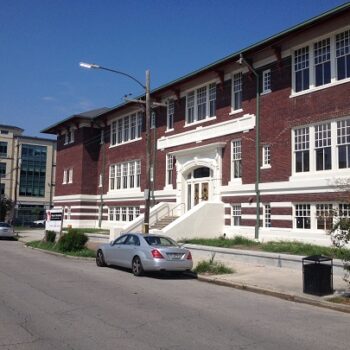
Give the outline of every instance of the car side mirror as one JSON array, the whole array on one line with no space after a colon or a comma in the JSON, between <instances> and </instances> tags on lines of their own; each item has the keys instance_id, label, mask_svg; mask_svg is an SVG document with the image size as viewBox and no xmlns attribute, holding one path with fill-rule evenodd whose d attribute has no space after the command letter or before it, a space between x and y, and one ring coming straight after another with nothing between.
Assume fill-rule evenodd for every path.
<instances>
[{"instance_id":1,"label":"car side mirror","mask_svg":"<svg viewBox=\"0 0 350 350\"><path fill-rule=\"evenodd\" d=\"M114 241L110 241L109 245L110 243L110 246L113 246L114 245Z\"/></svg>"}]
</instances>

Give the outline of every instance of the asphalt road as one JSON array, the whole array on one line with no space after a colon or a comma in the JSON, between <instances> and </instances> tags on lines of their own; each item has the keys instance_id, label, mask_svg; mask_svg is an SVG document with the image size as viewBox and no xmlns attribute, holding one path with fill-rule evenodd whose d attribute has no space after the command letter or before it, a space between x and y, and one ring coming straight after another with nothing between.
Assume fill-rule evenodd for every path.
<instances>
[{"instance_id":1,"label":"asphalt road","mask_svg":"<svg viewBox=\"0 0 350 350\"><path fill-rule=\"evenodd\" d=\"M201 282L195 279L153 275L139 278L133 276L130 272L114 268L97 268L94 262L58 257L24 247L20 242L0 240L0 349L66 350L129 349L147 350L164 349L171 350L208 349L212 350L231 349L287 350L291 349L348 350L350 318L348 314L291 302Z\"/></svg>"}]
</instances>

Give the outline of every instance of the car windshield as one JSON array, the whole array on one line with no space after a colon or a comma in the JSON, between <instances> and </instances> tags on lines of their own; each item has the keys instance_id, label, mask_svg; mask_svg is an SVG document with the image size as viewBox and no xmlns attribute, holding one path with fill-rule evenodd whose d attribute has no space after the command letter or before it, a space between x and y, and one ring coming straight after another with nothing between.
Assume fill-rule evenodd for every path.
<instances>
[{"instance_id":1,"label":"car windshield","mask_svg":"<svg viewBox=\"0 0 350 350\"><path fill-rule=\"evenodd\" d=\"M0 227L11 227L9 224L2 222L0 222Z\"/></svg>"},{"instance_id":2,"label":"car windshield","mask_svg":"<svg viewBox=\"0 0 350 350\"><path fill-rule=\"evenodd\" d=\"M171 239L166 237L158 236L146 236L148 237L144 237L144 238L149 245L152 246L177 246L177 243Z\"/></svg>"}]
</instances>

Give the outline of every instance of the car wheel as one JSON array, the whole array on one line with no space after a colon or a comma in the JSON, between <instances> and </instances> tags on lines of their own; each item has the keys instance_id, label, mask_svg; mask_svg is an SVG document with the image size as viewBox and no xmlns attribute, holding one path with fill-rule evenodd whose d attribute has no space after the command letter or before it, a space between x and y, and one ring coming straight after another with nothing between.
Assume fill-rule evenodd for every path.
<instances>
[{"instance_id":1,"label":"car wheel","mask_svg":"<svg viewBox=\"0 0 350 350\"><path fill-rule=\"evenodd\" d=\"M132 271L135 276L142 276L144 273L144 271L141 260L138 256L135 256L132 262Z\"/></svg>"},{"instance_id":2,"label":"car wheel","mask_svg":"<svg viewBox=\"0 0 350 350\"><path fill-rule=\"evenodd\" d=\"M96 262L97 266L102 267L106 267L107 265L105 261L104 256L102 250L98 250L96 256Z\"/></svg>"}]
</instances>

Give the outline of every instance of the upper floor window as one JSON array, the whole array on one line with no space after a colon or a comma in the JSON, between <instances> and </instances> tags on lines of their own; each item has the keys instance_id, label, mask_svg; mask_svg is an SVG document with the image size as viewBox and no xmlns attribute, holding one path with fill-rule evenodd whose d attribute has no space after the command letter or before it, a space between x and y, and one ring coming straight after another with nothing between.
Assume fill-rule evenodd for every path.
<instances>
[{"instance_id":1,"label":"upper floor window","mask_svg":"<svg viewBox=\"0 0 350 350\"><path fill-rule=\"evenodd\" d=\"M294 142L295 164L295 171L298 172L305 172L309 171L309 142L309 128L305 127L307 128L302 128L294 130Z\"/></svg>"},{"instance_id":2,"label":"upper floor window","mask_svg":"<svg viewBox=\"0 0 350 350\"><path fill-rule=\"evenodd\" d=\"M242 72L240 72L233 75L232 84L232 107L233 111L239 110L242 109L242 79Z\"/></svg>"},{"instance_id":3,"label":"upper floor window","mask_svg":"<svg viewBox=\"0 0 350 350\"><path fill-rule=\"evenodd\" d=\"M64 169L63 176L63 182L61 183L65 184L69 184L73 183L73 169L71 168L66 168L68 169Z\"/></svg>"},{"instance_id":4,"label":"upper floor window","mask_svg":"<svg viewBox=\"0 0 350 350\"><path fill-rule=\"evenodd\" d=\"M313 42L306 46L295 50L293 58L293 88L294 92L299 92L322 86L348 78L350 78L350 29L324 39Z\"/></svg>"},{"instance_id":5,"label":"upper floor window","mask_svg":"<svg viewBox=\"0 0 350 350\"><path fill-rule=\"evenodd\" d=\"M141 138L142 120L142 113L135 113L130 115L120 118L112 122L111 127L111 144L112 146L130 141Z\"/></svg>"},{"instance_id":6,"label":"upper floor window","mask_svg":"<svg viewBox=\"0 0 350 350\"><path fill-rule=\"evenodd\" d=\"M242 159L241 144L241 140L235 140L233 141L232 142L232 151L231 155L232 161L231 159L232 169L232 179L238 179L242 177Z\"/></svg>"},{"instance_id":7,"label":"upper floor window","mask_svg":"<svg viewBox=\"0 0 350 350\"><path fill-rule=\"evenodd\" d=\"M305 127L294 130L294 171L298 173L313 171L336 170L350 168L350 118L341 120L335 120Z\"/></svg>"},{"instance_id":8,"label":"upper floor window","mask_svg":"<svg viewBox=\"0 0 350 350\"><path fill-rule=\"evenodd\" d=\"M7 142L0 142L0 157L5 158L7 157Z\"/></svg>"},{"instance_id":9,"label":"upper floor window","mask_svg":"<svg viewBox=\"0 0 350 350\"><path fill-rule=\"evenodd\" d=\"M2 130L4 129L0 130L0 134L8 135L9 133L9 131L7 130Z\"/></svg>"},{"instance_id":10,"label":"upper floor window","mask_svg":"<svg viewBox=\"0 0 350 350\"><path fill-rule=\"evenodd\" d=\"M339 80L343 79L348 78L350 77L350 30L348 30L344 32L336 35L336 57L337 75L337 79Z\"/></svg>"},{"instance_id":11,"label":"upper floor window","mask_svg":"<svg viewBox=\"0 0 350 350\"><path fill-rule=\"evenodd\" d=\"M110 180L109 184L110 190L115 190L133 188L140 188L141 164L139 160L137 161L132 161L114 164L110 166L110 173L109 178Z\"/></svg>"},{"instance_id":12,"label":"upper floor window","mask_svg":"<svg viewBox=\"0 0 350 350\"><path fill-rule=\"evenodd\" d=\"M0 178L2 178L6 176L6 163L0 163Z\"/></svg>"},{"instance_id":13,"label":"upper floor window","mask_svg":"<svg viewBox=\"0 0 350 350\"><path fill-rule=\"evenodd\" d=\"M64 144L69 144L74 142L74 130L67 130L67 131L65 135L65 140Z\"/></svg>"},{"instance_id":14,"label":"upper floor window","mask_svg":"<svg viewBox=\"0 0 350 350\"><path fill-rule=\"evenodd\" d=\"M167 103L167 129L170 130L174 128L174 120L175 104L173 99L169 99Z\"/></svg>"},{"instance_id":15,"label":"upper floor window","mask_svg":"<svg viewBox=\"0 0 350 350\"><path fill-rule=\"evenodd\" d=\"M270 145L264 145L262 149L262 167L263 167L267 168L271 166L271 152Z\"/></svg>"},{"instance_id":16,"label":"upper floor window","mask_svg":"<svg viewBox=\"0 0 350 350\"><path fill-rule=\"evenodd\" d=\"M168 154L167 157L166 162L167 160L166 167L167 172L166 175L166 183L167 185L171 185L173 184L173 180L174 162L174 157L172 154Z\"/></svg>"},{"instance_id":17,"label":"upper floor window","mask_svg":"<svg viewBox=\"0 0 350 350\"><path fill-rule=\"evenodd\" d=\"M271 92L271 71L269 68L268 70L264 70L262 73L262 93L265 94Z\"/></svg>"},{"instance_id":18,"label":"upper floor window","mask_svg":"<svg viewBox=\"0 0 350 350\"><path fill-rule=\"evenodd\" d=\"M216 116L216 83L213 83L206 86L197 89L187 93L186 100L186 120L188 124L203 120L212 117Z\"/></svg>"}]
</instances>

